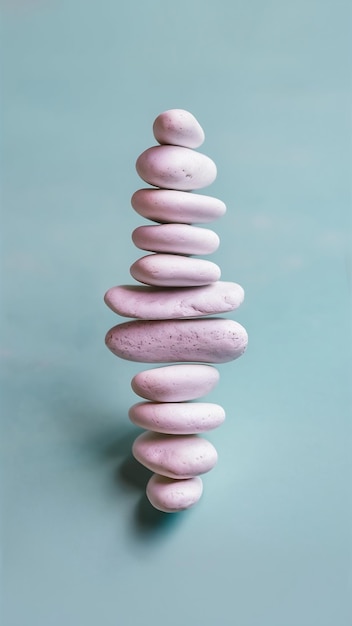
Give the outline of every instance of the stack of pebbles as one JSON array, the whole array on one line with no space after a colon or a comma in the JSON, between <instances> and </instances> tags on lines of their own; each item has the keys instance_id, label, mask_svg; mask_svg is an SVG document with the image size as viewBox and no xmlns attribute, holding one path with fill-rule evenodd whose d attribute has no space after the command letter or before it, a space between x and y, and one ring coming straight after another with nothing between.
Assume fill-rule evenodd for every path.
<instances>
[{"instance_id":1,"label":"stack of pebbles","mask_svg":"<svg viewBox=\"0 0 352 626\"><path fill-rule=\"evenodd\" d=\"M168 365L143 371L134 376L131 384L135 393L145 400L132 406L129 413L130 421L146 430L134 441L133 454L137 460L154 473L147 484L147 495L153 507L166 512L173 512L188 508L198 501L202 493L201 475L213 468L217 461L217 453L213 445L198 434L218 427L225 419L224 409L218 404L194 401L209 393L219 381L219 372L212 364L228 362L242 355L247 345L247 333L241 325L230 319L210 316L235 310L242 302L244 295L242 287L235 283L220 281L220 269L215 263L192 256L210 254L217 249L220 240L214 231L191 224L210 222L224 214L226 207L220 199L189 192L210 185L215 179L217 171L213 160L194 150L204 142L204 131L191 113L175 108L160 114L153 124L154 136L160 145L149 148L139 156L135 165L139 176L152 187L140 189L133 194L131 201L133 208L142 216L158 224L137 227L131 235L135 246L150 253L137 260L129 269L133 278L143 284L112 287L105 295L105 303L118 315L136 319L116 325L106 334L106 345L119 358L146 363L170 363Z\"/></svg>"}]
</instances>

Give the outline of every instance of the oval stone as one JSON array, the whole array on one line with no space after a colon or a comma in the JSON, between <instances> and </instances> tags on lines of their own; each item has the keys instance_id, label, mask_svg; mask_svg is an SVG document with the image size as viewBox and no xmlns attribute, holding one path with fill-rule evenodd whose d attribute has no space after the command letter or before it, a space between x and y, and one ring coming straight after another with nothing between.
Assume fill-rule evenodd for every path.
<instances>
[{"instance_id":1,"label":"oval stone","mask_svg":"<svg viewBox=\"0 0 352 626\"><path fill-rule=\"evenodd\" d=\"M244 300L244 289L236 283L221 281L217 281L209 285L192 287L165 288L139 285L128 285L112 287L105 295L104 300L108 307L121 316L148 320L186 318L203 316L229 312L238 308Z\"/></svg>"},{"instance_id":2,"label":"oval stone","mask_svg":"<svg viewBox=\"0 0 352 626\"><path fill-rule=\"evenodd\" d=\"M190 255L200 255L213 253L219 246L220 241L218 235L212 230L184 224L168 224L140 226L133 231L132 236L133 243L139 248L148 251Z\"/></svg>"},{"instance_id":3,"label":"oval stone","mask_svg":"<svg viewBox=\"0 0 352 626\"><path fill-rule=\"evenodd\" d=\"M164 403L142 402L132 406L129 411L129 417L132 422L142 428L156 432L168 434L195 434L205 432L218 427L225 421L225 411L220 405L211 403L195 402L166 402Z\"/></svg>"},{"instance_id":4,"label":"oval stone","mask_svg":"<svg viewBox=\"0 0 352 626\"><path fill-rule=\"evenodd\" d=\"M219 266L210 261L202 259L186 257L178 255L157 253L155 254L147 255L137 260L130 268L131 275L138 281L149 285L165 287L181 287L206 285L219 280L221 273Z\"/></svg>"},{"instance_id":5,"label":"oval stone","mask_svg":"<svg viewBox=\"0 0 352 626\"><path fill-rule=\"evenodd\" d=\"M213 366L197 364L179 364L145 370L140 372L134 376L131 382L132 389L135 393L143 398L157 402L177 402L191 400L199 398L210 392L218 383L220 375L217 369Z\"/></svg>"},{"instance_id":6,"label":"oval stone","mask_svg":"<svg viewBox=\"0 0 352 626\"><path fill-rule=\"evenodd\" d=\"M171 109L160 114L155 120L153 126L153 131L155 139L161 144L168 144L191 148L197 148L204 142L205 136L202 128L194 116L188 111L181 109Z\"/></svg>"},{"instance_id":7,"label":"oval stone","mask_svg":"<svg viewBox=\"0 0 352 626\"><path fill-rule=\"evenodd\" d=\"M198 502L202 495L203 485L201 478L198 476L191 478L178 480L159 475L160 474L154 474L149 480L146 489L146 495L153 507L163 512L168 513L178 512L189 508Z\"/></svg>"},{"instance_id":8,"label":"oval stone","mask_svg":"<svg viewBox=\"0 0 352 626\"><path fill-rule=\"evenodd\" d=\"M165 145L160 146L154 146L144 151L138 158L136 162L136 170L140 177L146 182L157 187L169 189L188 191L205 187L211 184L215 180L217 173L217 169L215 164L208 156L185 147Z\"/></svg>"},{"instance_id":9,"label":"oval stone","mask_svg":"<svg viewBox=\"0 0 352 626\"><path fill-rule=\"evenodd\" d=\"M184 223L188 224L197 223L207 223L216 220L225 214L226 210L226 206L222 200L209 196L168 189L155 189L145 188L136 191L132 196L131 201L132 206L136 212L145 218L158 222L165 223Z\"/></svg>"},{"instance_id":10,"label":"oval stone","mask_svg":"<svg viewBox=\"0 0 352 626\"><path fill-rule=\"evenodd\" d=\"M150 470L164 476L177 479L181 479L190 478L208 472L216 465L217 459L217 452L213 445L207 440L196 435L167 435L148 431L138 436L133 444L132 452L137 461Z\"/></svg>"},{"instance_id":11,"label":"oval stone","mask_svg":"<svg viewBox=\"0 0 352 626\"><path fill-rule=\"evenodd\" d=\"M128 360L147 363L187 362L222 363L231 361L241 356L247 347L248 339L247 333L243 326L232 320L224 318L200 318L200 319L148 321L142 320L131 321L120 324L109 330L106 336L106 345L116 356Z\"/></svg>"}]
</instances>

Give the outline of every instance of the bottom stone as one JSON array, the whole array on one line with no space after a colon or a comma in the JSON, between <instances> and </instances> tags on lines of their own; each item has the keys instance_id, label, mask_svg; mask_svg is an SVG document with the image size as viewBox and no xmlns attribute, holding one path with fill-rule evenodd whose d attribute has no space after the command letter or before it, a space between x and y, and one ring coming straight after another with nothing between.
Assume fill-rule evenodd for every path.
<instances>
[{"instance_id":1,"label":"bottom stone","mask_svg":"<svg viewBox=\"0 0 352 626\"><path fill-rule=\"evenodd\" d=\"M200 477L195 477L184 480L177 480L156 474L154 474L150 479L147 485L146 492L148 498L151 504L158 510L169 513L181 511L192 507L201 497L203 489L203 484Z\"/></svg>"}]
</instances>

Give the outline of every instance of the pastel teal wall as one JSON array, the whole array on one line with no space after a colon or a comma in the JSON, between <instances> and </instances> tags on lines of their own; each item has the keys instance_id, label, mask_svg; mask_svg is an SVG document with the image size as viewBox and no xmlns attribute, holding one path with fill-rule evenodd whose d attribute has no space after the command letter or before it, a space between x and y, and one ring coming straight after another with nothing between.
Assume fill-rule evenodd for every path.
<instances>
[{"instance_id":1,"label":"pastel teal wall","mask_svg":"<svg viewBox=\"0 0 352 626\"><path fill-rule=\"evenodd\" d=\"M347 584L351 569L350 449L351 313L350 301L351 129L350 125L351 27L349 3L339 0L202 1L86 2L75 0L6 0L2 10L2 329L3 385L1 425L3 626L138 626L145 623L160 626L350 626L352 618ZM103 293L112 285L131 282L129 267L140 254L129 239L132 229L144 222L128 204L132 193L142 185L133 167L138 154L154 143L151 126L158 112L175 107L189 109L207 132L203 149L218 165L218 180L206 191L228 203L227 215L211 225L221 237L221 249L211 258L221 265L223 278L243 284L247 299L235 318L247 327L251 343L244 358L221 367L221 382L208 398L225 406L228 420L208 437L219 451L219 465L204 477L204 498L186 514L166 516L152 511L143 495L147 476L131 459L130 447L137 431L128 421L127 408L136 401L129 379L144 366L117 360L104 346L105 331L120 320L102 304Z\"/></svg>"}]
</instances>

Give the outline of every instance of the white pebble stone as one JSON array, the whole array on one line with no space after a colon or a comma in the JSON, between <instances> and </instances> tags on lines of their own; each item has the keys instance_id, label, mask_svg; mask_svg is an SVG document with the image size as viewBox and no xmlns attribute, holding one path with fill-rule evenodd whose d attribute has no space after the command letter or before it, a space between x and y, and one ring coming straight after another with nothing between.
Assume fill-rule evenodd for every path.
<instances>
[{"instance_id":1,"label":"white pebble stone","mask_svg":"<svg viewBox=\"0 0 352 626\"><path fill-rule=\"evenodd\" d=\"M172 513L188 509L198 502L202 495L203 485L201 478L198 476L191 478L182 480L177 480L156 474L149 479L146 490L146 495L153 507L163 512Z\"/></svg>"},{"instance_id":2,"label":"white pebble stone","mask_svg":"<svg viewBox=\"0 0 352 626\"><path fill-rule=\"evenodd\" d=\"M133 444L132 452L137 461L152 471L165 476L178 479L190 478L209 471L216 465L217 459L217 452L213 445L207 440L196 435L168 435L148 431L139 435Z\"/></svg>"},{"instance_id":3,"label":"white pebble stone","mask_svg":"<svg viewBox=\"0 0 352 626\"><path fill-rule=\"evenodd\" d=\"M138 395L148 400L165 403L186 401L199 398L210 392L218 383L220 375L218 370L214 366L199 364L178 364L164 367L154 368L140 372L133 377L131 384L133 391Z\"/></svg>"},{"instance_id":4,"label":"white pebble stone","mask_svg":"<svg viewBox=\"0 0 352 626\"><path fill-rule=\"evenodd\" d=\"M210 196L168 189L158 189L144 188L136 191L132 196L131 203L135 211L145 218L158 222L165 223L184 223L188 224L197 223L207 223L215 220L224 215L226 211L226 204L221 200Z\"/></svg>"},{"instance_id":5,"label":"white pebble stone","mask_svg":"<svg viewBox=\"0 0 352 626\"><path fill-rule=\"evenodd\" d=\"M224 363L235 359L241 356L247 347L248 339L246 330L238 323L230 319L222 318L197 318L199 319L149 321L141 320L130 321L118 325L109 330L105 339L107 347L118 357L128 360L147 363L188 362L215 363Z\"/></svg>"},{"instance_id":6,"label":"white pebble stone","mask_svg":"<svg viewBox=\"0 0 352 626\"><path fill-rule=\"evenodd\" d=\"M129 413L130 420L136 425L142 428L156 432L176 435L183 434L195 434L205 432L218 427L225 421L225 413L223 408L217 404L201 402L142 402L134 405L130 408Z\"/></svg>"},{"instance_id":7,"label":"white pebble stone","mask_svg":"<svg viewBox=\"0 0 352 626\"><path fill-rule=\"evenodd\" d=\"M212 230L184 224L169 224L140 226L133 231L132 235L132 239L134 243L138 248L149 251L191 255L200 255L213 253L218 248L220 241L218 235Z\"/></svg>"},{"instance_id":8,"label":"white pebble stone","mask_svg":"<svg viewBox=\"0 0 352 626\"><path fill-rule=\"evenodd\" d=\"M155 139L161 144L168 144L181 146L191 148L197 148L204 142L205 136L202 128L194 116L188 111L181 109L171 109L160 114L155 120L153 126L153 131Z\"/></svg>"},{"instance_id":9,"label":"white pebble stone","mask_svg":"<svg viewBox=\"0 0 352 626\"><path fill-rule=\"evenodd\" d=\"M217 173L217 169L215 163L207 156L191 149L178 146L162 145L164 146L154 146L144 151L138 158L136 162L136 170L140 177L146 182L157 187L169 189L188 191L205 187L211 184L215 180Z\"/></svg>"},{"instance_id":10,"label":"white pebble stone","mask_svg":"<svg viewBox=\"0 0 352 626\"><path fill-rule=\"evenodd\" d=\"M198 286L209 284L219 280L221 273L219 266L212 262L204 259L192 258L178 255L157 253L144 256L139 259L131 266L130 270L131 276L138 281L149 285L167 287L175 287Z\"/></svg>"},{"instance_id":11,"label":"white pebble stone","mask_svg":"<svg viewBox=\"0 0 352 626\"><path fill-rule=\"evenodd\" d=\"M137 285L123 285L110 288L106 293L104 299L106 304L117 314L126 317L150 320L195 317L223 313L235 310L241 305L244 299L244 289L236 283L221 281L217 281L211 284L203 286L167 288Z\"/></svg>"}]
</instances>

